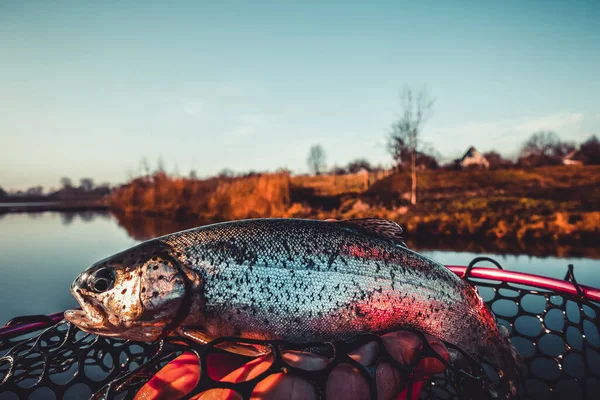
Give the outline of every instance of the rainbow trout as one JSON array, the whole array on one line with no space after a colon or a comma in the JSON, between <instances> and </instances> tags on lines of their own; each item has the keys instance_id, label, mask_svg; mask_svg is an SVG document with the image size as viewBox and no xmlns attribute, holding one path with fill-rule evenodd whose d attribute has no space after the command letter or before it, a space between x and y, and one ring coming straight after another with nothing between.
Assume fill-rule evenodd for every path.
<instances>
[{"instance_id":1,"label":"rainbow trout","mask_svg":"<svg viewBox=\"0 0 600 400\"><path fill-rule=\"evenodd\" d=\"M473 286L462 280L442 265L406 248L401 238L402 229L393 221L366 219L334 222L294 219L255 219L214 224L152 239L94 264L73 282L71 290L83 309L67 311L65 317L84 331L138 341L153 341L164 335L175 333L191 336L202 342L221 336L263 339L281 339L294 342L315 342L349 338L360 333L385 331L396 328L411 328L434 336L457 346L478 360L489 362L497 367L500 375L514 381L520 362L516 352Z\"/></svg>"}]
</instances>

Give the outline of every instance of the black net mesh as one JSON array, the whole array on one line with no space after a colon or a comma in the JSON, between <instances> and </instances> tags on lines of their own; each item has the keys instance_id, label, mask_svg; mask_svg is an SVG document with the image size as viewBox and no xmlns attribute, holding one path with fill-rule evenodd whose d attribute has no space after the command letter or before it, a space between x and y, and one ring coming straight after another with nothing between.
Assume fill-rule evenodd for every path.
<instances>
[{"instance_id":1,"label":"black net mesh","mask_svg":"<svg viewBox=\"0 0 600 400\"><path fill-rule=\"evenodd\" d=\"M348 355L354 349L370 341L382 341L379 335L366 334L349 341L324 344L294 344L278 341L242 340L248 344L267 346L271 350L270 366L259 375L244 382L233 384L211 375L206 363L213 354L222 353L222 344L239 339L221 338L203 346L183 338L171 338L154 343L141 343L101 337L85 333L63 320L34 337L17 337L0 343L0 399L23 398L37 399L68 398L133 398L138 390L161 367L185 351L195 352L200 361L201 378L191 395L213 388L231 388L248 399L256 384L271 374L283 372L300 375L311 383L320 397L324 397L327 379L333 368L340 363L348 364L357 369L368 382L372 399L376 397L375 371L379 363L386 362L394 366L408 382L406 390L411 390L415 367L425 357L444 359L425 343L423 350L413 365L406 366L399 363L380 345L380 355L371 365L363 366ZM534 399L579 399L600 397L600 363L599 306L581 295L572 296L510 283L469 278L467 273L466 279L477 285L482 296L511 335L511 340L523 357L527 368L519 384L519 398ZM462 354L465 362L448 366L445 372L431 379L424 387L420 398L442 399L502 397L507 390L488 366L478 364L459 349L446 344L452 350ZM324 356L329 360L323 368L311 371L297 368L283 356L287 350L305 350ZM578 287L570 268L565 279L570 280ZM477 258L471 265L483 260Z\"/></svg>"},{"instance_id":2,"label":"black net mesh","mask_svg":"<svg viewBox=\"0 0 600 400\"><path fill-rule=\"evenodd\" d=\"M504 282L467 278L478 287L479 292L496 316L499 323L509 330L512 342L523 358L527 367L527 372L520 383L519 397L530 399L600 399L600 338L599 331L600 321L598 304L585 298L582 291L578 289L579 296L570 296L527 286ZM427 388L428 394L431 398L456 398L448 388L444 377L436 377ZM579 288L570 265L565 278ZM495 261L481 258L473 261L490 261L499 266Z\"/></svg>"}]
</instances>

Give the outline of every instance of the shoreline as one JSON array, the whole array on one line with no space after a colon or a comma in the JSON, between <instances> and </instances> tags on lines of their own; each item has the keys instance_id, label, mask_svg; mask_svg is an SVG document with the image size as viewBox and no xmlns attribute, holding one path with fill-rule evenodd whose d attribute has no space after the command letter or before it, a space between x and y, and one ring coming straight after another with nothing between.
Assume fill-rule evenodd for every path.
<instances>
[{"instance_id":1,"label":"shoreline","mask_svg":"<svg viewBox=\"0 0 600 400\"><path fill-rule=\"evenodd\" d=\"M72 212L95 211L110 211L110 207L106 204L98 202L55 202L25 202L19 203L15 202L5 203L0 203L0 214L17 213L29 213L52 212Z\"/></svg>"}]
</instances>

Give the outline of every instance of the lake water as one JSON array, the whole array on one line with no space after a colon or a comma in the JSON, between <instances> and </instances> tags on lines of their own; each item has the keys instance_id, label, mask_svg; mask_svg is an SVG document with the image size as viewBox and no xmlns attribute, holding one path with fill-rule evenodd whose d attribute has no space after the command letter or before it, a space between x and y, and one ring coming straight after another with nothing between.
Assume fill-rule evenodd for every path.
<instances>
[{"instance_id":1,"label":"lake water","mask_svg":"<svg viewBox=\"0 0 600 400\"><path fill-rule=\"evenodd\" d=\"M48 212L25 214L0 214L0 326L14 316L33 314L47 314L78 306L69 291L70 284L77 275L88 266L98 260L139 243L140 233L130 234L111 214L85 213L65 213ZM467 265L475 256L489 256L500 262L505 268L560 278L564 276L568 264L574 264L577 277L580 283L600 288L600 260L587 258L534 257L451 251L422 250L424 254L447 265Z\"/></svg>"}]
</instances>

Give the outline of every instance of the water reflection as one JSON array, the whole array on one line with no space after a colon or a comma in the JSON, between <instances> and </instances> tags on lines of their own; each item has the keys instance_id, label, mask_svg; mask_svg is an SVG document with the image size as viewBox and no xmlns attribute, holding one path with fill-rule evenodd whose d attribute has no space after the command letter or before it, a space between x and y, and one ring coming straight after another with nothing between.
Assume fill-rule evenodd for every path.
<instances>
[{"instance_id":1,"label":"water reflection","mask_svg":"<svg viewBox=\"0 0 600 400\"><path fill-rule=\"evenodd\" d=\"M410 248L420 251L454 251L474 253L478 254L491 253L502 255L525 255L537 257L571 257L600 258L600 248L596 246L560 244L543 241L520 242L502 241L482 241L472 237L468 239L447 237L423 238L412 239L407 235L407 243ZM125 229L132 238L140 241L182 230L220 221L211 221L195 218L178 219L174 218L167 219L156 216L119 214L114 214L119 225Z\"/></svg>"},{"instance_id":2,"label":"water reflection","mask_svg":"<svg viewBox=\"0 0 600 400\"><path fill-rule=\"evenodd\" d=\"M182 220L173 218L163 218L155 216L139 215L132 215L119 213L115 213L114 216L121 227L125 229L130 236L135 239L141 241L167 234L208 224L215 221L203 220L199 218L187 218Z\"/></svg>"},{"instance_id":3,"label":"water reflection","mask_svg":"<svg viewBox=\"0 0 600 400\"><path fill-rule=\"evenodd\" d=\"M117 225L111 215L106 213L72 213L67 216L57 212L45 212L41 213L9 213L4 215L0 221L0 326L13 316L32 314L48 314L78 305L69 290L70 284L79 273L98 260L134 245L136 241Z\"/></svg>"},{"instance_id":4,"label":"water reflection","mask_svg":"<svg viewBox=\"0 0 600 400\"><path fill-rule=\"evenodd\" d=\"M556 257L565 258L569 257L586 258L600 258L600 247L587 244L560 244L553 242L541 241L528 241L524 242L496 240L498 241L479 241L477 237L471 240L460 238L434 238L435 241L420 239L416 241L408 240L407 243L409 247L422 251L429 251L434 250L467 252L480 254L487 253L492 253L502 255L524 255L543 258L548 257Z\"/></svg>"},{"instance_id":5,"label":"water reflection","mask_svg":"<svg viewBox=\"0 0 600 400\"><path fill-rule=\"evenodd\" d=\"M71 224L75 218L79 218L84 222L91 222L98 218L102 218L106 220L110 220L111 216L110 212L102 212L87 210L83 211L67 212L60 212L61 221L63 225L67 226ZM40 217L43 213L29 213L28 215L32 216L36 218Z\"/></svg>"}]
</instances>

